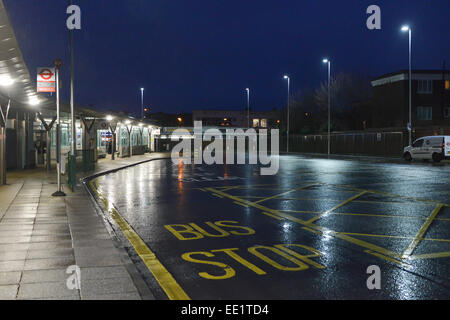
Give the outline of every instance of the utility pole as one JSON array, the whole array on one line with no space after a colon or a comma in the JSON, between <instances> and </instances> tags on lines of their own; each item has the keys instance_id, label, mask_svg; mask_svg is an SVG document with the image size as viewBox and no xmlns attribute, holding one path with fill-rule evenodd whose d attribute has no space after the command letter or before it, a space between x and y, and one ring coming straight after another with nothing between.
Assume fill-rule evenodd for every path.
<instances>
[{"instance_id":1,"label":"utility pole","mask_svg":"<svg viewBox=\"0 0 450 320\"><path fill-rule=\"evenodd\" d=\"M76 124L74 106L74 63L73 30L69 28L69 34L70 56L70 98L71 120L71 137L72 135L71 151L72 159L68 159L72 164L71 169L73 170L72 177L76 178L76 144L77 146L76 138L77 140L76 133ZM70 0L70 5L72 5L72 0Z\"/></svg>"},{"instance_id":2,"label":"utility pole","mask_svg":"<svg viewBox=\"0 0 450 320\"><path fill-rule=\"evenodd\" d=\"M65 196L66 194L62 191L61 184L61 141L60 110L60 105L59 82L59 70L62 66L62 62L60 59L56 59L54 62L56 73L56 100L57 114L56 137L56 151L57 173L57 191L52 194L52 196Z\"/></svg>"}]
</instances>

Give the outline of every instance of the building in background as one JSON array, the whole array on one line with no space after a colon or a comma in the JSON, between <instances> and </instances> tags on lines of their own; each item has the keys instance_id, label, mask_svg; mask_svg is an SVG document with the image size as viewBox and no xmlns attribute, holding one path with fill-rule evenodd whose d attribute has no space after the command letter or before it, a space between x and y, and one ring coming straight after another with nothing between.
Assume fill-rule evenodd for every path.
<instances>
[{"instance_id":1,"label":"building in background","mask_svg":"<svg viewBox=\"0 0 450 320\"><path fill-rule=\"evenodd\" d=\"M422 127L450 127L450 71L442 70L412 70L412 124L413 128ZM372 127L376 128L397 127L406 128L409 117L409 70L403 70L397 72L384 75L374 79L371 83L373 88L373 97L375 102L375 106L372 116Z\"/></svg>"},{"instance_id":2,"label":"building in background","mask_svg":"<svg viewBox=\"0 0 450 320\"><path fill-rule=\"evenodd\" d=\"M248 121L248 114L246 110L239 111L233 110L193 110L193 121L202 121L202 126L232 127L247 128L249 123L249 126L255 128L279 128L281 121L281 115L279 111L250 111L249 122Z\"/></svg>"}]
</instances>

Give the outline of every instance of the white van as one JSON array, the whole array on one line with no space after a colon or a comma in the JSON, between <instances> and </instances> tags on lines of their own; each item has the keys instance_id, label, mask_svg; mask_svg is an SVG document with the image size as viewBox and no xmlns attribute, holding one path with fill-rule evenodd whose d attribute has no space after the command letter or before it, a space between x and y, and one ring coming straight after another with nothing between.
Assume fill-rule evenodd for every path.
<instances>
[{"instance_id":1,"label":"white van","mask_svg":"<svg viewBox=\"0 0 450 320\"><path fill-rule=\"evenodd\" d=\"M450 136L426 136L415 140L412 146L408 146L404 148L403 156L406 161L416 160L432 160L435 162L439 162L446 158L450 158Z\"/></svg>"}]
</instances>

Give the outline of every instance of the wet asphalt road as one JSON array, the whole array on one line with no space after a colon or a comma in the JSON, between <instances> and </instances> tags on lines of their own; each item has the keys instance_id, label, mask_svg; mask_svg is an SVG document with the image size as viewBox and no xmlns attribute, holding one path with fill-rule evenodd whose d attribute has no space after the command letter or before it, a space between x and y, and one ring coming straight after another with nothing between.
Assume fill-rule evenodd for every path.
<instances>
[{"instance_id":1,"label":"wet asphalt road","mask_svg":"<svg viewBox=\"0 0 450 320\"><path fill-rule=\"evenodd\" d=\"M170 160L156 160L97 178L98 190L118 211L160 261L188 296L193 299L450 299L450 165L384 163L350 160L317 159L299 156L283 155L280 159L280 170L276 176L261 176L258 165L213 165L172 164ZM157 299L167 299L166 295L118 227L113 223L114 229ZM369 290L367 286L367 268L372 265L380 267L381 289Z\"/></svg>"}]
</instances>

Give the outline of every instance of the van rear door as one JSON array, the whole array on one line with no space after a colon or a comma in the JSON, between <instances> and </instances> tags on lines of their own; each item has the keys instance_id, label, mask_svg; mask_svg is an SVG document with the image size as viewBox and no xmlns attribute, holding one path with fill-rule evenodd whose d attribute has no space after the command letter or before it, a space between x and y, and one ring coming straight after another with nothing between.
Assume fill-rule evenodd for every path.
<instances>
[{"instance_id":1,"label":"van rear door","mask_svg":"<svg viewBox=\"0 0 450 320\"><path fill-rule=\"evenodd\" d=\"M444 139L444 154L446 157L450 157L450 136L445 136Z\"/></svg>"}]
</instances>

